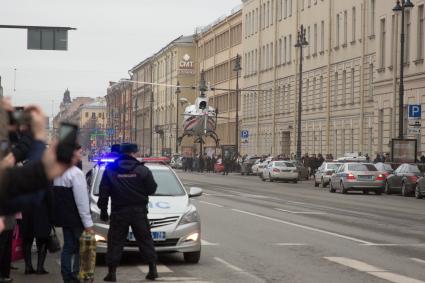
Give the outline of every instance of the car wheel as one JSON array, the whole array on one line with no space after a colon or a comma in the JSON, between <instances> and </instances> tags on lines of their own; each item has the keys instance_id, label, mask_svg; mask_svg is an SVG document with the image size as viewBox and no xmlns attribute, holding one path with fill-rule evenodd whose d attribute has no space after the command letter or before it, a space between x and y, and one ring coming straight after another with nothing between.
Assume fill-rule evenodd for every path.
<instances>
[{"instance_id":1,"label":"car wheel","mask_svg":"<svg viewBox=\"0 0 425 283\"><path fill-rule=\"evenodd\" d=\"M201 251L196 251L198 252L187 252L182 255L184 255L184 259L186 263L194 264L198 263L200 259Z\"/></svg>"},{"instance_id":2,"label":"car wheel","mask_svg":"<svg viewBox=\"0 0 425 283\"><path fill-rule=\"evenodd\" d=\"M419 186L417 184L415 191L415 195L416 199L422 199L423 197L420 190Z\"/></svg>"},{"instance_id":3,"label":"car wheel","mask_svg":"<svg viewBox=\"0 0 425 283\"><path fill-rule=\"evenodd\" d=\"M274 180L269 173L269 180L270 182L274 182Z\"/></svg>"},{"instance_id":4,"label":"car wheel","mask_svg":"<svg viewBox=\"0 0 425 283\"><path fill-rule=\"evenodd\" d=\"M332 182L330 182L329 189L329 190L331 193L335 193L336 191L337 190L333 187Z\"/></svg>"},{"instance_id":5,"label":"car wheel","mask_svg":"<svg viewBox=\"0 0 425 283\"><path fill-rule=\"evenodd\" d=\"M405 182L402 183L401 194L402 196L407 197L408 195L408 194Z\"/></svg>"},{"instance_id":6,"label":"car wheel","mask_svg":"<svg viewBox=\"0 0 425 283\"><path fill-rule=\"evenodd\" d=\"M380 190L376 190L375 193L377 195L381 195L382 193L382 191Z\"/></svg>"},{"instance_id":7,"label":"car wheel","mask_svg":"<svg viewBox=\"0 0 425 283\"><path fill-rule=\"evenodd\" d=\"M327 185L324 180L324 178L321 178L321 187L324 188L327 186Z\"/></svg>"},{"instance_id":8,"label":"car wheel","mask_svg":"<svg viewBox=\"0 0 425 283\"><path fill-rule=\"evenodd\" d=\"M367 190L363 190L363 194L368 195L369 193L369 191Z\"/></svg>"},{"instance_id":9,"label":"car wheel","mask_svg":"<svg viewBox=\"0 0 425 283\"><path fill-rule=\"evenodd\" d=\"M314 178L314 185L315 187L319 187L319 183L316 182L316 178Z\"/></svg>"},{"instance_id":10,"label":"car wheel","mask_svg":"<svg viewBox=\"0 0 425 283\"><path fill-rule=\"evenodd\" d=\"M347 190L344 186L342 181L340 184L341 192L342 194L346 194L347 192Z\"/></svg>"},{"instance_id":11,"label":"car wheel","mask_svg":"<svg viewBox=\"0 0 425 283\"><path fill-rule=\"evenodd\" d=\"M385 182L385 192L387 195L391 195L392 193L391 188L388 182Z\"/></svg>"}]
</instances>

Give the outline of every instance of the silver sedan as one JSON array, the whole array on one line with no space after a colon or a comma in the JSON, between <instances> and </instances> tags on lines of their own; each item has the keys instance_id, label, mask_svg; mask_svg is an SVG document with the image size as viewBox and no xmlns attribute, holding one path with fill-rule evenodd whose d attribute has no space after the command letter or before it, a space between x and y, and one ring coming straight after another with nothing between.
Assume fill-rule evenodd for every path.
<instances>
[{"instance_id":1,"label":"silver sedan","mask_svg":"<svg viewBox=\"0 0 425 283\"><path fill-rule=\"evenodd\" d=\"M314 176L314 184L317 188L320 184L323 188L329 185L331 177L338 169L342 164L343 163L331 162L324 162L318 169Z\"/></svg>"},{"instance_id":2,"label":"silver sedan","mask_svg":"<svg viewBox=\"0 0 425 283\"><path fill-rule=\"evenodd\" d=\"M332 175L330 183L330 192L333 193L339 190L342 194L346 194L349 191L361 191L365 194L369 194L369 191L374 191L378 196L383 192L385 184L385 176L380 172L376 168L373 164L365 163L345 163Z\"/></svg>"}]
</instances>

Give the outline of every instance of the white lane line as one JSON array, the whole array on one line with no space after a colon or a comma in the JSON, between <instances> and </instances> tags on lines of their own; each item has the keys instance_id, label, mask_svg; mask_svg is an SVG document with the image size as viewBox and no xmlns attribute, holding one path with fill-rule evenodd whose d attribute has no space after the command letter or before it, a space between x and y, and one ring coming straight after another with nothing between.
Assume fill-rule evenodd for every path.
<instances>
[{"instance_id":1,"label":"white lane line","mask_svg":"<svg viewBox=\"0 0 425 283\"><path fill-rule=\"evenodd\" d=\"M392 244L382 243L384 244L376 243L371 243L369 244L359 244L362 246L368 246L385 247L425 247L425 245L424 243L412 244Z\"/></svg>"},{"instance_id":2,"label":"white lane line","mask_svg":"<svg viewBox=\"0 0 425 283\"><path fill-rule=\"evenodd\" d=\"M212 243L205 240L201 240L201 245L204 246L217 246L220 244L216 243Z\"/></svg>"},{"instance_id":3,"label":"white lane line","mask_svg":"<svg viewBox=\"0 0 425 283\"><path fill-rule=\"evenodd\" d=\"M307 246L307 244L301 243L277 243L274 245L281 246Z\"/></svg>"},{"instance_id":4,"label":"white lane line","mask_svg":"<svg viewBox=\"0 0 425 283\"><path fill-rule=\"evenodd\" d=\"M207 204L213 206L223 208L224 206L217 204L204 201L198 201L201 203Z\"/></svg>"},{"instance_id":5,"label":"white lane line","mask_svg":"<svg viewBox=\"0 0 425 283\"><path fill-rule=\"evenodd\" d=\"M419 280L398 274L386 271L386 270L357 260L341 257L325 257L325 259L338 264L354 269L361 272L364 272L370 275L395 283L425 283L424 281Z\"/></svg>"},{"instance_id":6,"label":"white lane line","mask_svg":"<svg viewBox=\"0 0 425 283\"><path fill-rule=\"evenodd\" d=\"M225 194L220 194L214 193L216 194L212 193L204 193L202 194L206 196L225 197L235 197L235 195Z\"/></svg>"},{"instance_id":7,"label":"white lane line","mask_svg":"<svg viewBox=\"0 0 425 283\"><path fill-rule=\"evenodd\" d=\"M409 258L412 260L416 262L421 264L425 264L425 260L417 258Z\"/></svg>"},{"instance_id":8,"label":"white lane line","mask_svg":"<svg viewBox=\"0 0 425 283\"><path fill-rule=\"evenodd\" d=\"M156 281L163 282L184 282L184 283L188 282L192 283L197 282L202 282L204 281L199 281L199 278L191 277L160 277L156 279Z\"/></svg>"},{"instance_id":9,"label":"white lane line","mask_svg":"<svg viewBox=\"0 0 425 283\"><path fill-rule=\"evenodd\" d=\"M275 210L292 214L309 215L324 215L328 213L323 212L307 211L294 211L286 210L278 208L275 208Z\"/></svg>"},{"instance_id":10,"label":"white lane line","mask_svg":"<svg viewBox=\"0 0 425 283\"><path fill-rule=\"evenodd\" d=\"M173 273L173 271L166 266L164 265L157 265L157 269L158 273ZM149 271L149 267L147 265L143 265L141 266L137 266L138 269L143 273L148 273Z\"/></svg>"},{"instance_id":11,"label":"white lane line","mask_svg":"<svg viewBox=\"0 0 425 283\"><path fill-rule=\"evenodd\" d=\"M223 259L222 259L218 257L214 257L215 260L221 263L230 269L243 275L251 278L258 282L266 282L266 281L236 266L231 264Z\"/></svg>"},{"instance_id":12,"label":"white lane line","mask_svg":"<svg viewBox=\"0 0 425 283\"><path fill-rule=\"evenodd\" d=\"M348 240L362 244L372 244L374 243L370 242L360 239L341 234L336 233L316 228L309 226L298 224L266 216L253 213L241 210L236 209L232 209L232 211L233 211L249 215L268 220L275 222L284 224L311 231L320 233Z\"/></svg>"}]
</instances>

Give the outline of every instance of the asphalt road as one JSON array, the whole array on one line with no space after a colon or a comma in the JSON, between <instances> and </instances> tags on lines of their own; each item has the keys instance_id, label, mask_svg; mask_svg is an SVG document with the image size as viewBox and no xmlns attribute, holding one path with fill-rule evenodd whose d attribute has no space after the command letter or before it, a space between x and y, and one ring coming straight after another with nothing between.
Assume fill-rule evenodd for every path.
<instances>
[{"instance_id":1,"label":"asphalt road","mask_svg":"<svg viewBox=\"0 0 425 283\"><path fill-rule=\"evenodd\" d=\"M234 282L341 283L368 282L425 283L425 201L393 195L333 194L322 188L315 188L310 181L295 184L262 182L258 177L250 176L188 173L178 172L187 186L197 186L204 189L204 196L193 200L201 213L203 248L201 262L196 265L185 264L181 255L165 255L160 258L161 265L160 270L161 282ZM125 257L118 272L119 282L143 282L146 269L134 254ZM50 255L47 268L52 274L40 277L34 276L26 277L22 275L23 263L14 263L20 268L12 274L16 282L61 282L58 263L60 255ZM97 268L97 282L101 282L107 268L100 264Z\"/></svg>"}]
</instances>

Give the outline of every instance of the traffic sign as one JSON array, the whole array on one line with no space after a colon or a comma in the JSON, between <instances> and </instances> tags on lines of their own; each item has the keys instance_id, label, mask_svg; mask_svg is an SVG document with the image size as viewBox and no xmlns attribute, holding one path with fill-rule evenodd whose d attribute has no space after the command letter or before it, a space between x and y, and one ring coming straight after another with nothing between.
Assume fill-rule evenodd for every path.
<instances>
[{"instance_id":1,"label":"traffic sign","mask_svg":"<svg viewBox=\"0 0 425 283\"><path fill-rule=\"evenodd\" d=\"M249 137L249 131L247 130L242 130L241 133L241 138L246 139L250 138Z\"/></svg>"},{"instance_id":2,"label":"traffic sign","mask_svg":"<svg viewBox=\"0 0 425 283\"><path fill-rule=\"evenodd\" d=\"M416 104L418 105L408 105L408 117L409 119L420 120L421 118L421 112L422 114L421 108L421 104Z\"/></svg>"}]
</instances>

